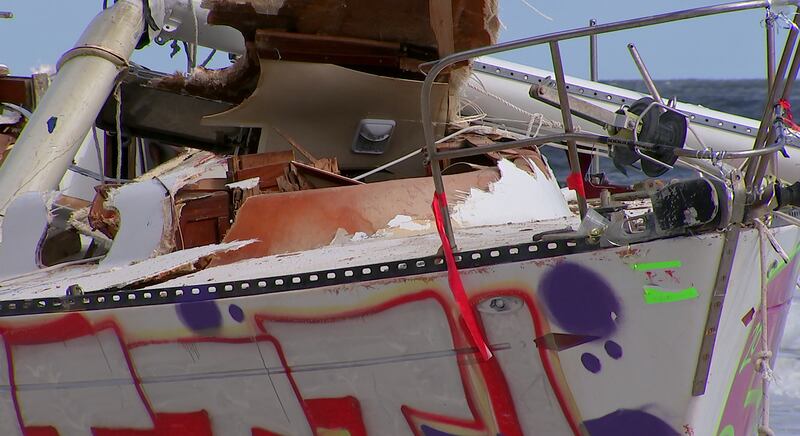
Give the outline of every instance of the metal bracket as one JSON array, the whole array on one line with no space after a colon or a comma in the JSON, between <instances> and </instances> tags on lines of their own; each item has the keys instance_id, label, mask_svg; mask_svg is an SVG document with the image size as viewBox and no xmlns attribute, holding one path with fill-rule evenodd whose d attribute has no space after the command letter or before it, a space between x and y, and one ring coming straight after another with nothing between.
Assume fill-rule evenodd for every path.
<instances>
[{"instance_id":1,"label":"metal bracket","mask_svg":"<svg viewBox=\"0 0 800 436\"><path fill-rule=\"evenodd\" d=\"M703 336L696 367L692 390L692 396L698 396L705 393L716 338L736 252L742 227L741 221L744 215L745 203L747 195L743 177L739 171L735 171L730 174L730 183L733 194L732 198L733 202L731 217L732 223L727 227L713 292L711 296L707 319L703 332Z\"/></svg>"}]
</instances>

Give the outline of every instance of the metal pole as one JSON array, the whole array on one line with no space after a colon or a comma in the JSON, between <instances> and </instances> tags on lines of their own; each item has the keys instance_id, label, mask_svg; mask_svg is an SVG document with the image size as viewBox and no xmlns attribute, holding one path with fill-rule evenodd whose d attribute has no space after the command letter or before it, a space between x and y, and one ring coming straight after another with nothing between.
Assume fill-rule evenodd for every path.
<instances>
[{"instance_id":1,"label":"metal pole","mask_svg":"<svg viewBox=\"0 0 800 436\"><path fill-rule=\"evenodd\" d=\"M641 58L637 49L633 43L629 43L628 48L632 57L649 92L655 101L660 104L663 104L662 99L652 79L650 74Z\"/></svg>"},{"instance_id":2,"label":"metal pole","mask_svg":"<svg viewBox=\"0 0 800 436\"><path fill-rule=\"evenodd\" d=\"M435 137L431 121L430 96L434 82L440 73L450 65L477 57L489 55L510 50L532 46L552 41L557 41L582 37L591 35L611 32L700 17L773 6L797 5L799 0L749 0L720 5L710 6L656 15L648 17L603 24L592 27L587 27L519 39L486 47L482 47L451 54L437 61L421 65L420 68L424 70L430 69L423 83L421 93L421 116L426 144L430 156L433 160L436 156L434 144Z\"/></svg>"},{"instance_id":3,"label":"metal pole","mask_svg":"<svg viewBox=\"0 0 800 436\"><path fill-rule=\"evenodd\" d=\"M792 65L789 76L784 79L783 76L776 78L776 83L783 86L780 99L775 102L776 106L781 99L787 99L796 75L798 66L798 57L800 57L800 45L798 45L795 51L792 61ZM774 154L765 155L760 158L754 179L754 186L758 187L770 164L775 158ZM783 128L779 126L771 125L765 142L764 147L775 142L778 137L778 132L775 128ZM794 69L794 75L791 74Z\"/></svg>"},{"instance_id":4,"label":"metal pole","mask_svg":"<svg viewBox=\"0 0 800 436\"><path fill-rule=\"evenodd\" d=\"M559 46L557 40L549 43L558 92L559 98L559 104L561 111L565 134L575 133L569 106L569 100L566 88L565 80L561 56ZM580 175L581 171L577 149L577 145L575 140L567 140L568 153L568 157L571 173ZM583 193L576 192L581 218L585 217L587 210L587 204Z\"/></svg>"},{"instance_id":5,"label":"metal pole","mask_svg":"<svg viewBox=\"0 0 800 436\"><path fill-rule=\"evenodd\" d=\"M793 54L797 38L798 31L796 26L792 26L789 31L779 64L775 74L775 78L771 88L762 114L761 121L754 144L754 149L759 149L765 147L768 141L774 114L774 108L783 92L783 86L789 61ZM747 163L745 178L745 185L749 187L753 187L756 180L760 181L767 166L762 167L761 162L766 163L769 159L751 158ZM795 24L800 24L800 15L795 14L794 21Z\"/></svg>"},{"instance_id":6,"label":"metal pole","mask_svg":"<svg viewBox=\"0 0 800 436\"><path fill-rule=\"evenodd\" d=\"M440 157L436 150L434 133L431 114L431 93L435 80L444 69L453 64L481 56L489 55L510 50L532 46L548 42L578 38L591 35L611 32L700 17L774 6L798 5L799 0L748 0L719 5L696 8L687 10L656 15L648 17L603 24L520 39L485 47L476 48L452 54L434 62L423 64L419 67L424 71L429 70L422 85L420 103L422 124L427 151L432 162L436 162ZM432 165L432 171L437 192L444 192L443 184L440 171L435 169L437 165ZM452 242L452 231L449 221L449 213L443 210L445 219L445 229Z\"/></svg>"},{"instance_id":7,"label":"metal pole","mask_svg":"<svg viewBox=\"0 0 800 436\"><path fill-rule=\"evenodd\" d=\"M668 151L679 157L684 157L696 159L745 159L750 157L767 155L780 150L782 146L778 144L760 149L751 149L739 151L727 151L723 153L717 153L713 149L699 150L682 149L664 145L588 133L579 132L567 134L542 135L535 137L527 137L523 139L477 147L451 150L437 152L437 159L451 159L460 158L493 152L547 144L577 141L627 147L631 148L637 147L643 150L661 152Z\"/></svg>"},{"instance_id":8,"label":"metal pole","mask_svg":"<svg viewBox=\"0 0 800 436\"><path fill-rule=\"evenodd\" d=\"M589 36L590 48L590 80L596 82L598 79L598 66L597 43L597 34L593 34ZM596 26L597 22L594 18L589 21L589 26L592 27Z\"/></svg>"},{"instance_id":9,"label":"metal pole","mask_svg":"<svg viewBox=\"0 0 800 436\"><path fill-rule=\"evenodd\" d=\"M17 195L26 192L56 189L112 89L119 74L125 66L144 28L143 15L143 4L141 0L120 0L99 14L88 26L74 47L63 55L58 64L59 72L17 141L15 146L0 169L0 211L4 210Z\"/></svg>"},{"instance_id":10,"label":"metal pole","mask_svg":"<svg viewBox=\"0 0 800 436\"><path fill-rule=\"evenodd\" d=\"M789 99L794 84L798 73L800 70L800 57L796 54L793 59L785 82L783 93L781 97L783 99Z\"/></svg>"},{"instance_id":11,"label":"metal pole","mask_svg":"<svg viewBox=\"0 0 800 436\"><path fill-rule=\"evenodd\" d=\"M774 20L771 15L771 9L767 7L767 16L765 22L767 61L767 81L768 91L770 90L775 79L775 41Z\"/></svg>"}]
</instances>

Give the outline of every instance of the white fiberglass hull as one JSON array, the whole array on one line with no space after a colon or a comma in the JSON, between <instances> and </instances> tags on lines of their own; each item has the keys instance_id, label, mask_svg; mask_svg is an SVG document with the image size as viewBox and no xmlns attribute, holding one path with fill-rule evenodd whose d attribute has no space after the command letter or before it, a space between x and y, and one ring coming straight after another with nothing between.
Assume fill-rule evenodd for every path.
<instances>
[{"instance_id":1,"label":"white fiberglass hull","mask_svg":"<svg viewBox=\"0 0 800 436\"><path fill-rule=\"evenodd\" d=\"M216 267L171 282L173 287L126 292L90 294L72 299L69 308L46 299L27 303L4 301L0 306L0 355L0 432L5 435L42 434L300 435L344 431L351 435L587 434L609 435L748 434L758 415L760 396L751 392L761 384L752 364L753 339L764 326L759 314L759 234L753 229L742 231L703 396L691 395L724 236L720 233L674 238L601 251L580 241L527 243L462 253L461 276L494 357L482 362L468 339L448 286L445 269L433 256L357 267L343 258L340 269L267 278L258 269ZM772 350L777 349L798 270L797 257L786 267L770 249L769 331ZM793 226L774 230L779 242L790 252L800 245L800 231ZM298 254L295 262L302 264L315 250Z\"/></svg>"}]
</instances>

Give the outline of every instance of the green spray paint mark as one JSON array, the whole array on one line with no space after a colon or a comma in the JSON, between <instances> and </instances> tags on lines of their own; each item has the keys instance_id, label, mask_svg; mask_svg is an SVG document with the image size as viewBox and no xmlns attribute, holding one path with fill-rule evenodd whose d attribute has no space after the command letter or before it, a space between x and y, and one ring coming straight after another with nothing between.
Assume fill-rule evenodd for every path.
<instances>
[{"instance_id":1,"label":"green spray paint mark","mask_svg":"<svg viewBox=\"0 0 800 436\"><path fill-rule=\"evenodd\" d=\"M678 291L666 291L661 289L649 287L644 287L644 299L647 304L655 304L676 302L698 298L699 294L696 288L691 287Z\"/></svg>"},{"instance_id":2,"label":"green spray paint mark","mask_svg":"<svg viewBox=\"0 0 800 436\"><path fill-rule=\"evenodd\" d=\"M744 403L744 407L746 408L751 405L756 405L756 407L761 404L762 396L762 387L757 387L759 388L749 390L746 395Z\"/></svg>"},{"instance_id":3,"label":"green spray paint mark","mask_svg":"<svg viewBox=\"0 0 800 436\"><path fill-rule=\"evenodd\" d=\"M728 425L720 432L718 436L735 436L735 431L733 425Z\"/></svg>"},{"instance_id":4,"label":"green spray paint mark","mask_svg":"<svg viewBox=\"0 0 800 436\"><path fill-rule=\"evenodd\" d=\"M759 321L759 323L754 327L754 331L751 334L749 339L750 341L750 346L746 349L746 353L742 359L737 375L741 373L745 368L753 362L752 358L756 352L756 348L759 343L756 338L760 337L761 333L763 329L763 323Z\"/></svg>"},{"instance_id":5,"label":"green spray paint mark","mask_svg":"<svg viewBox=\"0 0 800 436\"><path fill-rule=\"evenodd\" d=\"M724 402L723 407L719 409L717 420L717 429L721 424L722 416L727 406L728 397L727 394ZM790 264L800 252L800 243L789 254ZM726 392L730 394L736 375L728 380ZM733 430L733 426L727 426L723 431L727 431L729 427L731 427L728 433L720 433L720 436L734 436ZM739 371L739 373L752 361L743 358ZM779 267L772 273L772 279L786 264L779 260ZM755 335L760 337L760 332ZM757 424L757 421L753 422ZM742 350L743 353L745 350Z\"/></svg>"},{"instance_id":6,"label":"green spray paint mark","mask_svg":"<svg viewBox=\"0 0 800 436\"><path fill-rule=\"evenodd\" d=\"M632 264L631 267L634 271L649 271L656 270L673 269L677 269L682 266L682 262L679 260L675 260L671 261L655 262L646 263L642 263Z\"/></svg>"},{"instance_id":7,"label":"green spray paint mark","mask_svg":"<svg viewBox=\"0 0 800 436\"><path fill-rule=\"evenodd\" d=\"M777 260L777 264L773 267L768 268L767 277L768 281L770 281L777 275L782 272L784 268L790 264L793 259L800 251L800 246L797 246L792 252L788 254L789 262L785 262L781 259Z\"/></svg>"}]
</instances>

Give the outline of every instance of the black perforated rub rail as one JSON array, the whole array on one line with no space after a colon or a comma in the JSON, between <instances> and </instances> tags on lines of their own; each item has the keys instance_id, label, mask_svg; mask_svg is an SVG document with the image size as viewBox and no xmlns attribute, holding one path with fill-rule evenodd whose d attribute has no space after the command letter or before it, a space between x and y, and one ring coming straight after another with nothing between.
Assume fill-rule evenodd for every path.
<instances>
[{"instance_id":1,"label":"black perforated rub rail","mask_svg":"<svg viewBox=\"0 0 800 436\"><path fill-rule=\"evenodd\" d=\"M136 290L112 289L88 293L84 295L37 299L0 301L0 317L50 313L57 313L155 305L228 298L334 286L385 279L416 276L447 271L443 256L429 256L414 259L386 262L360 266L229 282L211 283L156 289ZM600 246L588 243L582 238L528 243L456 253L456 261L459 269L465 269L549 258L597 250Z\"/></svg>"}]
</instances>

